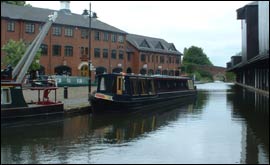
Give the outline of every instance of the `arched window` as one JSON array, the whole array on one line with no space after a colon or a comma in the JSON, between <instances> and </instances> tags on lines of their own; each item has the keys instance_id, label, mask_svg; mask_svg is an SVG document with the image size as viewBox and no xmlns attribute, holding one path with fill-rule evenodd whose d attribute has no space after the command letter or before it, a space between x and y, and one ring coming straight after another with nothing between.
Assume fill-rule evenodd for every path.
<instances>
[{"instance_id":1,"label":"arched window","mask_svg":"<svg viewBox=\"0 0 270 165\"><path fill-rule=\"evenodd\" d=\"M116 68L115 68L111 71L114 73L118 73L122 72L122 68L118 67Z\"/></svg>"},{"instance_id":2,"label":"arched window","mask_svg":"<svg viewBox=\"0 0 270 165\"><path fill-rule=\"evenodd\" d=\"M104 67L96 67L96 75L102 74L107 72L107 69Z\"/></svg>"},{"instance_id":3,"label":"arched window","mask_svg":"<svg viewBox=\"0 0 270 165\"><path fill-rule=\"evenodd\" d=\"M125 72L129 73L132 73L132 69L130 67L126 69L128 70Z\"/></svg>"},{"instance_id":4,"label":"arched window","mask_svg":"<svg viewBox=\"0 0 270 165\"><path fill-rule=\"evenodd\" d=\"M55 70L55 74L60 75L67 75L71 76L72 70L70 67L63 65L55 67L54 72Z\"/></svg>"},{"instance_id":5,"label":"arched window","mask_svg":"<svg viewBox=\"0 0 270 165\"><path fill-rule=\"evenodd\" d=\"M140 70L140 74L145 75L147 73L146 68L145 70L144 68Z\"/></svg>"},{"instance_id":6,"label":"arched window","mask_svg":"<svg viewBox=\"0 0 270 165\"><path fill-rule=\"evenodd\" d=\"M154 70L153 69L149 69L148 73L149 75L153 75L154 74Z\"/></svg>"}]
</instances>

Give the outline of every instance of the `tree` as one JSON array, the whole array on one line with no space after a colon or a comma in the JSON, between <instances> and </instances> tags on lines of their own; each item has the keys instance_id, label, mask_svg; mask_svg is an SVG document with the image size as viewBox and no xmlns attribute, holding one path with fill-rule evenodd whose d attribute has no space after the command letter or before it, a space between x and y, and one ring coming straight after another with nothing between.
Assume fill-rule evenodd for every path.
<instances>
[{"instance_id":1,"label":"tree","mask_svg":"<svg viewBox=\"0 0 270 165\"><path fill-rule=\"evenodd\" d=\"M204 71L197 68L198 65L203 65L214 66L203 51L203 49L195 46L191 46L190 48L184 48L184 54L182 66L181 68L183 72L184 72L191 76L195 75L197 81L213 81L213 77L210 72Z\"/></svg>"},{"instance_id":2,"label":"tree","mask_svg":"<svg viewBox=\"0 0 270 165\"><path fill-rule=\"evenodd\" d=\"M22 57L25 52L27 47L25 43L22 40L18 41L10 40L6 43L8 44L3 45L2 50L4 51L5 55L3 60L3 64L6 65L6 66L10 64L13 68L17 65L19 61ZM39 60L41 55L41 50L39 50L35 56L35 57L32 63L29 68L29 70L37 70L40 68L40 64L36 61Z\"/></svg>"},{"instance_id":3,"label":"tree","mask_svg":"<svg viewBox=\"0 0 270 165\"><path fill-rule=\"evenodd\" d=\"M191 47L187 49L185 47L184 51L183 64L190 64L188 63L199 65L204 65L213 66L213 65L207 56L203 51L203 49L195 46L191 46Z\"/></svg>"},{"instance_id":4,"label":"tree","mask_svg":"<svg viewBox=\"0 0 270 165\"><path fill-rule=\"evenodd\" d=\"M25 1L3 1L4 3L16 5L20 6L24 6L25 5Z\"/></svg>"},{"instance_id":5,"label":"tree","mask_svg":"<svg viewBox=\"0 0 270 165\"><path fill-rule=\"evenodd\" d=\"M24 1L3 1L4 3L16 5L21 6L28 6L33 7L29 4L25 4L27 3Z\"/></svg>"}]
</instances>

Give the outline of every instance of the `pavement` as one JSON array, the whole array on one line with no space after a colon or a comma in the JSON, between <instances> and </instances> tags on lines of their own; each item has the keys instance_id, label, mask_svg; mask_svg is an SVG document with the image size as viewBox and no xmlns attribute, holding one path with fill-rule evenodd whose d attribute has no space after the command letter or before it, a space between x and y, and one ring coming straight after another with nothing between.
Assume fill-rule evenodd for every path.
<instances>
[{"instance_id":1,"label":"pavement","mask_svg":"<svg viewBox=\"0 0 270 165\"><path fill-rule=\"evenodd\" d=\"M67 90L67 99L64 98L64 87L59 87L56 92L56 96L57 101L60 101L64 103L64 109L66 113L71 113L85 111L91 111L91 106L89 102L88 101L88 86L84 86L82 87L68 87ZM25 88L24 90L23 88L23 92L26 102L38 101L38 93L37 91L33 91ZM52 91L49 95L50 100L54 100L54 91ZM96 86L92 86L91 89L92 93L95 89L96 91ZM40 96L42 99L43 94L43 90L41 93L40 91Z\"/></svg>"}]
</instances>

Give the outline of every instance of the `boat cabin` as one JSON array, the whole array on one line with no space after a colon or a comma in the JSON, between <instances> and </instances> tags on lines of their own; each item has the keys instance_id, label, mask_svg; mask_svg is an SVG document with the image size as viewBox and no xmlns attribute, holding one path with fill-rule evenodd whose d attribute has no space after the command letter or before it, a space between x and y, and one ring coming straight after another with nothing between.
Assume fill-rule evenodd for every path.
<instances>
[{"instance_id":1,"label":"boat cabin","mask_svg":"<svg viewBox=\"0 0 270 165\"><path fill-rule=\"evenodd\" d=\"M135 97L146 97L158 95L162 93L166 93L178 91L190 90L194 90L193 80L187 77L163 76L160 75L156 76L133 75L133 74L104 74L98 76L98 80L97 93L96 97L100 96L97 94L101 93L106 95L107 96L117 96L118 99L123 100L128 100ZM99 95L102 97L104 97L104 95ZM113 99L109 97L108 99Z\"/></svg>"}]
</instances>

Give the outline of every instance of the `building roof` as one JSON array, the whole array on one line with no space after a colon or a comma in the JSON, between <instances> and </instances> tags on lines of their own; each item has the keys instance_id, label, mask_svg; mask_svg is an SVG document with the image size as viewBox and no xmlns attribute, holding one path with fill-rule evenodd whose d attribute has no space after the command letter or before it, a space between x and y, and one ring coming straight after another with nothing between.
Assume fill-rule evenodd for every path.
<instances>
[{"instance_id":1,"label":"building roof","mask_svg":"<svg viewBox=\"0 0 270 165\"><path fill-rule=\"evenodd\" d=\"M155 38L144 36L133 34L128 34L126 40L137 49L141 51L147 51L161 53L169 54L182 55L182 53L178 51L175 47L173 43L169 43L163 39Z\"/></svg>"},{"instance_id":2,"label":"building roof","mask_svg":"<svg viewBox=\"0 0 270 165\"><path fill-rule=\"evenodd\" d=\"M60 11L48 9L32 7L28 6L23 6L13 5L1 2L1 17L11 19L30 21L41 22L46 22L48 18L48 14L49 15L53 14L54 11L58 12L58 16L56 19L55 24L67 25L72 26L80 27L89 28L89 19L85 18L81 15L72 13L65 12L64 10ZM92 28L95 29L106 31L114 32L117 33L126 34L128 33L124 31L112 26L98 20L92 20Z\"/></svg>"}]
</instances>

